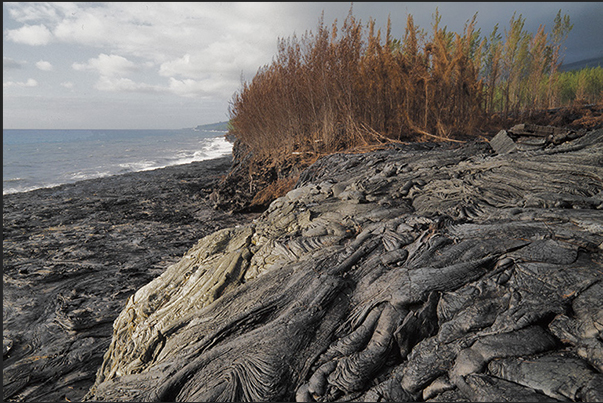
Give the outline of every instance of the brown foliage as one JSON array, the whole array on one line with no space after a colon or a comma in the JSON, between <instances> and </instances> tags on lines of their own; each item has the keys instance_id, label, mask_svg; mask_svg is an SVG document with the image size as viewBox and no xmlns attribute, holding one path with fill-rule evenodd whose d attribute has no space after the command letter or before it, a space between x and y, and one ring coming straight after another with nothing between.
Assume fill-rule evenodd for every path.
<instances>
[{"instance_id":1,"label":"brown foliage","mask_svg":"<svg viewBox=\"0 0 603 403\"><path fill-rule=\"evenodd\" d=\"M307 153L317 159L320 155L400 141L455 141L492 133L495 128L525 118L547 116L542 110L551 107L558 96L553 93L557 87L558 69L561 59L561 44L571 29L568 18L558 14L552 34L547 34L543 25L534 36L524 30L524 18L513 16L503 38L496 28L487 39L482 39L476 27L476 15L467 22L462 33L450 32L440 24L440 14L436 11L430 36L415 25L411 14L407 19L404 37L400 40L391 38L391 22L389 18L384 35L372 19L365 26L350 12L339 30L336 20L329 29L321 17L315 33L307 32L300 38L279 39L277 54L270 65L265 66L234 95L229 110L232 135L249 147L257 161L269 159L275 166L291 164L292 154ZM282 192L290 183L279 174L279 180L258 193L253 201L260 204Z\"/></svg>"},{"instance_id":2,"label":"brown foliage","mask_svg":"<svg viewBox=\"0 0 603 403\"><path fill-rule=\"evenodd\" d=\"M428 133L443 140L459 132L473 131L480 120L482 84L478 77L479 65L472 59L475 18L469 23L462 35L448 33L436 23L434 27L433 40L425 41L409 15L403 44L391 38L389 20L384 43L380 29L375 32L375 23L371 19L366 28L350 12L339 32L335 22L329 31L320 19L316 34L306 33L300 41L295 37L279 41L278 53L271 65L263 67L233 98L230 111L233 134L250 146L256 155L288 154L294 151L311 151L319 153L330 153L358 146L393 141L412 141Z\"/></svg>"},{"instance_id":3,"label":"brown foliage","mask_svg":"<svg viewBox=\"0 0 603 403\"><path fill-rule=\"evenodd\" d=\"M389 19L384 36L373 20L364 25L354 17L351 10L339 31L336 20L329 29L320 18L316 33L308 32L299 38L280 39L277 54L272 63L260 69L250 83L244 83L241 90L234 95L230 108L232 133L251 148L257 157L270 156L286 159L292 151L330 153L359 146L394 141L414 141L422 139L449 140L456 136L480 135L482 127L492 123L490 118L501 111L506 119L530 116L538 109L552 107L551 102L559 97L553 94L561 60L561 45L572 27L567 16L557 15L552 32L548 35L542 25L534 36L524 30L525 18L513 16L503 38L496 25L488 39L482 39L476 28L476 16L469 20L461 34L450 32L440 24L441 17L436 9L430 37L415 25L412 15L408 16L403 40L392 39Z\"/></svg>"},{"instance_id":4,"label":"brown foliage","mask_svg":"<svg viewBox=\"0 0 603 403\"><path fill-rule=\"evenodd\" d=\"M288 192L293 189L299 177L297 176L287 178L279 179L271 183L266 187L258 192L254 197L251 202L250 208L252 209L256 206L263 207L268 205L272 201L278 198L284 196Z\"/></svg>"}]
</instances>

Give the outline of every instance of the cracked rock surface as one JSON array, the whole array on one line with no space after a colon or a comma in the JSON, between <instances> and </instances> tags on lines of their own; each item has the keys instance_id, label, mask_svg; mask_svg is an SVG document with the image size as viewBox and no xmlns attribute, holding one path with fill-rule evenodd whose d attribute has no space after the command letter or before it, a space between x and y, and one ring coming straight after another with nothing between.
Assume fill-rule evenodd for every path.
<instances>
[{"instance_id":1,"label":"cracked rock surface","mask_svg":"<svg viewBox=\"0 0 603 403\"><path fill-rule=\"evenodd\" d=\"M268 210L252 222L220 230L201 239L183 258L133 294L113 324L113 337L86 400L111 401L603 401L603 130L539 149L496 154L488 143L399 145L365 154L336 154L321 159L303 172L295 189L271 204Z\"/></svg>"}]
</instances>

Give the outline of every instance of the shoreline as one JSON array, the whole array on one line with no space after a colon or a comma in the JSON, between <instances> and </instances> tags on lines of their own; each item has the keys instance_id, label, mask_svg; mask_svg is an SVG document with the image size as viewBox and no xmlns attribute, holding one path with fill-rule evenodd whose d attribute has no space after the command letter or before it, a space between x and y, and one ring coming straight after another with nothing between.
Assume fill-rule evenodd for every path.
<instances>
[{"instance_id":1,"label":"shoreline","mask_svg":"<svg viewBox=\"0 0 603 403\"><path fill-rule=\"evenodd\" d=\"M3 324L4 400L80 400L94 381L96 372L111 339L113 322L133 293L180 259L198 240L215 231L250 221L254 215L229 215L213 208L207 198L220 179L230 168L231 160L229 156L144 171L132 172L18 193L3 195ZM58 365L66 359L70 365Z\"/></svg>"},{"instance_id":2,"label":"shoreline","mask_svg":"<svg viewBox=\"0 0 603 403\"><path fill-rule=\"evenodd\" d=\"M56 195L57 192L85 192L84 187L90 187L97 186L101 188L106 188L114 184L109 182L119 181L117 178L140 174L141 178L131 178L135 180L140 179L147 183L151 178L145 178L145 174L156 171L158 172L149 176L158 177L165 175L170 175L179 174L175 172L169 170L180 171L180 174L187 171L208 169L212 171L219 171L224 170L224 163L229 164L224 173L226 173L230 167L232 160L232 155L228 155L219 157L164 166L112 174L105 176L86 178L80 179L70 182L45 185L28 190L18 191L3 194L4 197L24 194L39 191L48 191L52 192ZM205 167L195 166L199 164L207 165ZM75 189L66 189L71 187ZM167 170L164 172L160 171Z\"/></svg>"},{"instance_id":3,"label":"shoreline","mask_svg":"<svg viewBox=\"0 0 603 403\"><path fill-rule=\"evenodd\" d=\"M343 399L409 401L436 396L448 401L479 400L498 401L509 393L523 393L526 401L541 400L543 394L502 384L500 390L462 382L464 378L496 380L496 372L482 372L482 351L494 345L487 360L518 355L508 365L521 364L542 351L546 384L564 381L550 367L549 359L563 359L563 365L579 362L582 367L568 367L569 376L579 377L584 365L601 368L597 357L582 348L593 339L574 332L580 326L591 326L594 316L579 307L596 306L601 299L601 238L599 212L603 208L600 167L601 131L592 131L567 142L547 147L506 153L496 144L471 143L458 148L432 143L404 145L362 154L332 154L309 167L300 177L296 189L276 201L262 215L231 215L213 209L209 195L232 165L229 158L93 180L6 198L4 208L3 365L4 401L142 401L153 400L212 401L223 389L225 371L251 363L262 363L260 383L270 386L258 400L303 401L330 400L313 388L324 379ZM356 371L360 384L351 388L336 382L340 362L353 364L357 356L367 358ZM328 354L340 346L339 340L356 340L365 340L339 358ZM588 370L592 385L576 384L597 402L600 390L594 387L598 374ZM254 388L253 380L233 378L228 389L237 392L239 384ZM446 376L446 391L435 390L441 373ZM362 311L372 322L355 329ZM519 312L510 303L513 299L527 302ZM191 379L188 363L212 362L195 368ZM226 400L241 401L241 395L221 396ZM571 362L558 354L574 354ZM477 339L475 348L465 342Z\"/></svg>"},{"instance_id":4,"label":"shoreline","mask_svg":"<svg viewBox=\"0 0 603 403\"><path fill-rule=\"evenodd\" d=\"M101 135L90 135L71 138L67 135L63 136L49 134L49 130L40 130L37 136L47 135L51 137L47 142L26 137L20 141L8 139L4 144L7 157L4 162L3 187L3 195L26 192L44 188L52 188L65 184L72 184L83 180L105 178L112 176L153 170L231 156L232 152L232 144L226 140L224 136L213 132L178 137L176 146L165 148L158 135L147 135L147 131L137 130L125 136L124 152L120 149L114 153L109 138L99 137ZM45 154L40 161L30 161L28 155L40 152L37 147L42 147L48 154L48 159ZM136 151L136 141L145 141L146 137L150 140L150 146L144 145L144 150ZM74 144L82 144L79 154L74 155ZM97 154L96 146L104 149L105 157ZM154 151L155 147L163 152ZM35 151L28 149L35 146ZM87 159L84 155L90 154Z\"/></svg>"},{"instance_id":5,"label":"shoreline","mask_svg":"<svg viewBox=\"0 0 603 403\"><path fill-rule=\"evenodd\" d=\"M140 173L174 167L179 166L183 166L196 163L226 158L231 159L231 156L220 156L222 157L209 158L201 160L182 163L178 163L157 167L146 168L134 171L130 171L111 174L96 177L84 178L62 183L54 183L46 185L35 185L30 187L25 190L20 190L10 191L5 193L3 188L3 196L26 193L42 189L52 189L67 185L73 185L82 182L102 179L111 178L117 176ZM21 180L20 177L9 181L16 181Z\"/></svg>"}]
</instances>

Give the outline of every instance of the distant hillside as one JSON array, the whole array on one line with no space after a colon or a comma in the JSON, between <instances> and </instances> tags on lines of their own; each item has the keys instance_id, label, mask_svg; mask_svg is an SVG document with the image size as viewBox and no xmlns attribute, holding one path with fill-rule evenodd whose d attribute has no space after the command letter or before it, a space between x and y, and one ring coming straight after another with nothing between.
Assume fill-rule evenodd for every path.
<instances>
[{"instance_id":1,"label":"distant hillside","mask_svg":"<svg viewBox=\"0 0 603 403\"><path fill-rule=\"evenodd\" d=\"M603 56L595 58L587 59L566 64L564 64L560 67L560 71L567 71L578 70L589 67L592 68L600 66L603 66Z\"/></svg>"},{"instance_id":2,"label":"distant hillside","mask_svg":"<svg viewBox=\"0 0 603 403\"><path fill-rule=\"evenodd\" d=\"M225 122L221 122L203 125L199 125L194 128L194 130L201 130L222 131L228 131L228 123L226 120Z\"/></svg>"}]
</instances>

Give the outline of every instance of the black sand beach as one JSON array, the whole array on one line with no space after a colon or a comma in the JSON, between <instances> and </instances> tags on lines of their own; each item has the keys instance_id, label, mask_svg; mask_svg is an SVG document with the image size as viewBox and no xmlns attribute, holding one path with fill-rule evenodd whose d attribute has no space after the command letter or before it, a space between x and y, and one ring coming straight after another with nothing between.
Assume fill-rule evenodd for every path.
<instances>
[{"instance_id":1,"label":"black sand beach","mask_svg":"<svg viewBox=\"0 0 603 403\"><path fill-rule=\"evenodd\" d=\"M253 215L228 215L212 208L206 198L215 184L231 165L230 156L166 168L84 181L60 186L3 196L3 400L40 401L76 401L82 398L94 381L95 374L111 339L113 322L132 294L178 260L201 238L216 230L249 221Z\"/></svg>"}]
</instances>

